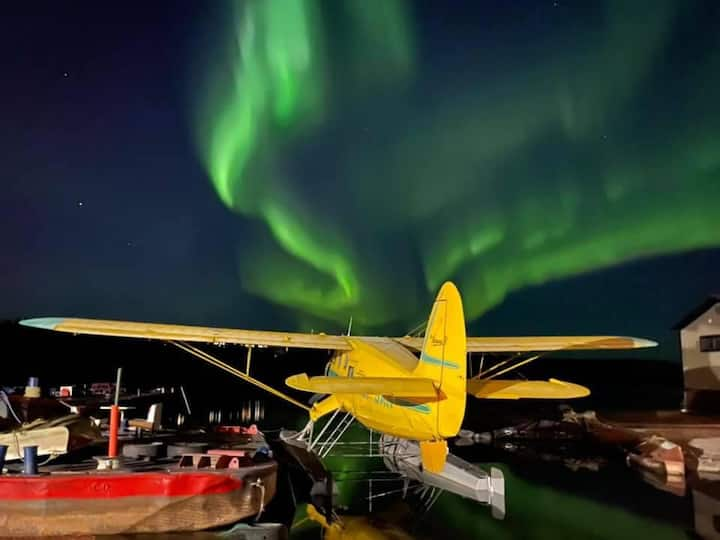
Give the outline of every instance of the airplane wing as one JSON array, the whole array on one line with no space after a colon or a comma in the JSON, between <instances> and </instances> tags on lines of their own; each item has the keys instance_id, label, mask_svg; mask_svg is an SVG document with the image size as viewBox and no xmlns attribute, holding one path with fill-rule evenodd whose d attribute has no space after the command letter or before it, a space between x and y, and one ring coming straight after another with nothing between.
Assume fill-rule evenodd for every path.
<instances>
[{"instance_id":1,"label":"airplane wing","mask_svg":"<svg viewBox=\"0 0 720 540\"><path fill-rule=\"evenodd\" d=\"M349 350L353 347L345 336L268 331L245 330L155 323L75 318L34 318L19 321L22 325L70 333L151 339L214 343L219 344L231 343L245 345L289 347L334 350ZM617 336L530 336L526 337L467 337L467 352L533 352L563 350L633 349L657 346L656 342L640 338ZM406 336L393 339L398 343L418 351L422 349L423 338Z\"/></svg>"},{"instance_id":2,"label":"airplane wing","mask_svg":"<svg viewBox=\"0 0 720 540\"><path fill-rule=\"evenodd\" d=\"M467 387L467 392L477 398L485 399L569 399L585 397L590 394L590 390L580 385L551 378L547 381L525 380L507 380L493 379L489 380L475 379L468 380Z\"/></svg>"},{"instance_id":3,"label":"airplane wing","mask_svg":"<svg viewBox=\"0 0 720 540\"><path fill-rule=\"evenodd\" d=\"M220 344L239 344L249 346L287 347L336 350L350 350L351 346L344 336L267 331L244 330L154 323L75 318L35 318L18 321L21 325L77 334L84 334L172 341L201 342Z\"/></svg>"},{"instance_id":4,"label":"airplane wing","mask_svg":"<svg viewBox=\"0 0 720 540\"><path fill-rule=\"evenodd\" d=\"M612 350L645 348L657 346L656 342L641 338L618 336L548 336L506 337L467 337L467 352L535 352L569 350ZM407 336L394 339L410 349L421 350L424 338Z\"/></svg>"},{"instance_id":5,"label":"airplane wing","mask_svg":"<svg viewBox=\"0 0 720 540\"><path fill-rule=\"evenodd\" d=\"M303 373L288 377L285 382L289 386L298 390L324 394L341 394L346 393L379 395L428 401L435 401L446 398L437 390L434 380L426 378L404 377L332 377L322 376L310 377Z\"/></svg>"}]
</instances>

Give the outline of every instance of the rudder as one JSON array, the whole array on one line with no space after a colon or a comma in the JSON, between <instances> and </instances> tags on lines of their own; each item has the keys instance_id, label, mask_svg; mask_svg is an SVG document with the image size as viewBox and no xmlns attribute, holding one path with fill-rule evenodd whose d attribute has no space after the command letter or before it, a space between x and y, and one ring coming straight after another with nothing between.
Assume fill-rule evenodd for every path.
<instances>
[{"instance_id":1,"label":"rudder","mask_svg":"<svg viewBox=\"0 0 720 540\"><path fill-rule=\"evenodd\" d=\"M444 282L435 300L428 322L419 361L413 375L432 379L438 382L440 389L447 398L436 406L438 435L443 438L455 436L461 427L464 416L466 401L466 330L462 302L459 292L453 282Z\"/></svg>"}]
</instances>

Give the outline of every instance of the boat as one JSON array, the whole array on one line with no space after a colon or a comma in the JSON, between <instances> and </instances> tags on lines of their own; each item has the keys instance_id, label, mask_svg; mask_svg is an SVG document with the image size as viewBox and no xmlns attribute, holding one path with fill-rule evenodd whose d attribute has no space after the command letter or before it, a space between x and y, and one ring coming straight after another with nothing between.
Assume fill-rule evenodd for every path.
<instances>
[{"instance_id":1,"label":"boat","mask_svg":"<svg viewBox=\"0 0 720 540\"><path fill-rule=\"evenodd\" d=\"M0 537L90 535L200 531L230 525L260 515L276 493L277 462L263 452L250 453L217 448L213 452L182 454L179 459L146 460L97 459L93 462L44 468L35 474L9 473L0 475Z\"/></svg>"}]
</instances>

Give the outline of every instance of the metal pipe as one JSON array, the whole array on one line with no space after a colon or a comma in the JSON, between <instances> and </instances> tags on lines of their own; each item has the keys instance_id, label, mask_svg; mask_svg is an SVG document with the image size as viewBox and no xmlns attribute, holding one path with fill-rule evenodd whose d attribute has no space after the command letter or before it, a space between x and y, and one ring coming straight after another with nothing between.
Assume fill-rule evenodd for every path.
<instances>
[{"instance_id":1,"label":"metal pipe","mask_svg":"<svg viewBox=\"0 0 720 540\"><path fill-rule=\"evenodd\" d=\"M180 389L184 402L188 415L189 416L193 415L192 414L188 400L186 394L182 385L181 384Z\"/></svg>"},{"instance_id":2,"label":"metal pipe","mask_svg":"<svg viewBox=\"0 0 720 540\"><path fill-rule=\"evenodd\" d=\"M542 355L536 355L528 358L511 366L489 376L484 378L483 380L489 380L504 374L504 373L508 372L537 359Z\"/></svg>"},{"instance_id":3,"label":"metal pipe","mask_svg":"<svg viewBox=\"0 0 720 540\"><path fill-rule=\"evenodd\" d=\"M116 383L114 400L114 404L116 407L119 403L119 396L121 380L122 367L120 367L117 371Z\"/></svg>"},{"instance_id":4,"label":"metal pipe","mask_svg":"<svg viewBox=\"0 0 720 540\"><path fill-rule=\"evenodd\" d=\"M118 453L118 436L120 421L119 396L120 391L122 368L120 367L117 371L116 384L115 388L114 403L110 409L109 433L108 448L108 457L113 458L117 457Z\"/></svg>"},{"instance_id":5,"label":"metal pipe","mask_svg":"<svg viewBox=\"0 0 720 540\"><path fill-rule=\"evenodd\" d=\"M317 437L313 442L312 438L307 448L310 452L314 447L320 440L323 435L328 428L334 421L334 420L339 413L341 409L337 409L323 427Z\"/></svg>"},{"instance_id":6,"label":"metal pipe","mask_svg":"<svg viewBox=\"0 0 720 540\"><path fill-rule=\"evenodd\" d=\"M23 446L24 458L24 474L29 475L38 475L37 454L38 446L34 445Z\"/></svg>"},{"instance_id":7,"label":"metal pipe","mask_svg":"<svg viewBox=\"0 0 720 540\"><path fill-rule=\"evenodd\" d=\"M252 354L252 346L247 347L246 362L246 367L245 374L250 377L250 370Z\"/></svg>"},{"instance_id":8,"label":"metal pipe","mask_svg":"<svg viewBox=\"0 0 720 540\"><path fill-rule=\"evenodd\" d=\"M108 452L108 457L113 458L117 457L118 453L118 435L120 419L120 410L118 405L112 405L110 411L110 424L109 429Z\"/></svg>"},{"instance_id":9,"label":"metal pipe","mask_svg":"<svg viewBox=\"0 0 720 540\"><path fill-rule=\"evenodd\" d=\"M347 430L354 420L354 417L348 412L340 421L337 427L329 436L330 440L324 443L321 448L319 448L317 453L321 458L325 458L332 450L335 445ZM347 421L348 423L342 424Z\"/></svg>"},{"instance_id":10,"label":"metal pipe","mask_svg":"<svg viewBox=\"0 0 720 540\"><path fill-rule=\"evenodd\" d=\"M520 356L520 353L516 353L508 358L495 364L491 366L486 370L484 371L481 369L478 374L472 378L479 379L484 379L488 374L513 361Z\"/></svg>"}]
</instances>

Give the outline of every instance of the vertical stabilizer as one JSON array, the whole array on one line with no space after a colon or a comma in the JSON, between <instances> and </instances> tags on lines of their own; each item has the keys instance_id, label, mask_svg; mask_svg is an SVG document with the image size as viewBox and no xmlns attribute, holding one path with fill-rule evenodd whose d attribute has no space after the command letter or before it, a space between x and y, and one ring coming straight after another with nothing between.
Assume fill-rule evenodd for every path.
<instances>
[{"instance_id":1,"label":"vertical stabilizer","mask_svg":"<svg viewBox=\"0 0 720 540\"><path fill-rule=\"evenodd\" d=\"M443 438L455 436L460 429L464 416L466 401L466 332L462 301L456 286L451 282L445 282L438 293L429 318L419 362L414 372L416 376L430 378L438 382L439 387L446 398L435 405L434 409L437 415L438 435Z\"/></svg>"}]
</instances>

